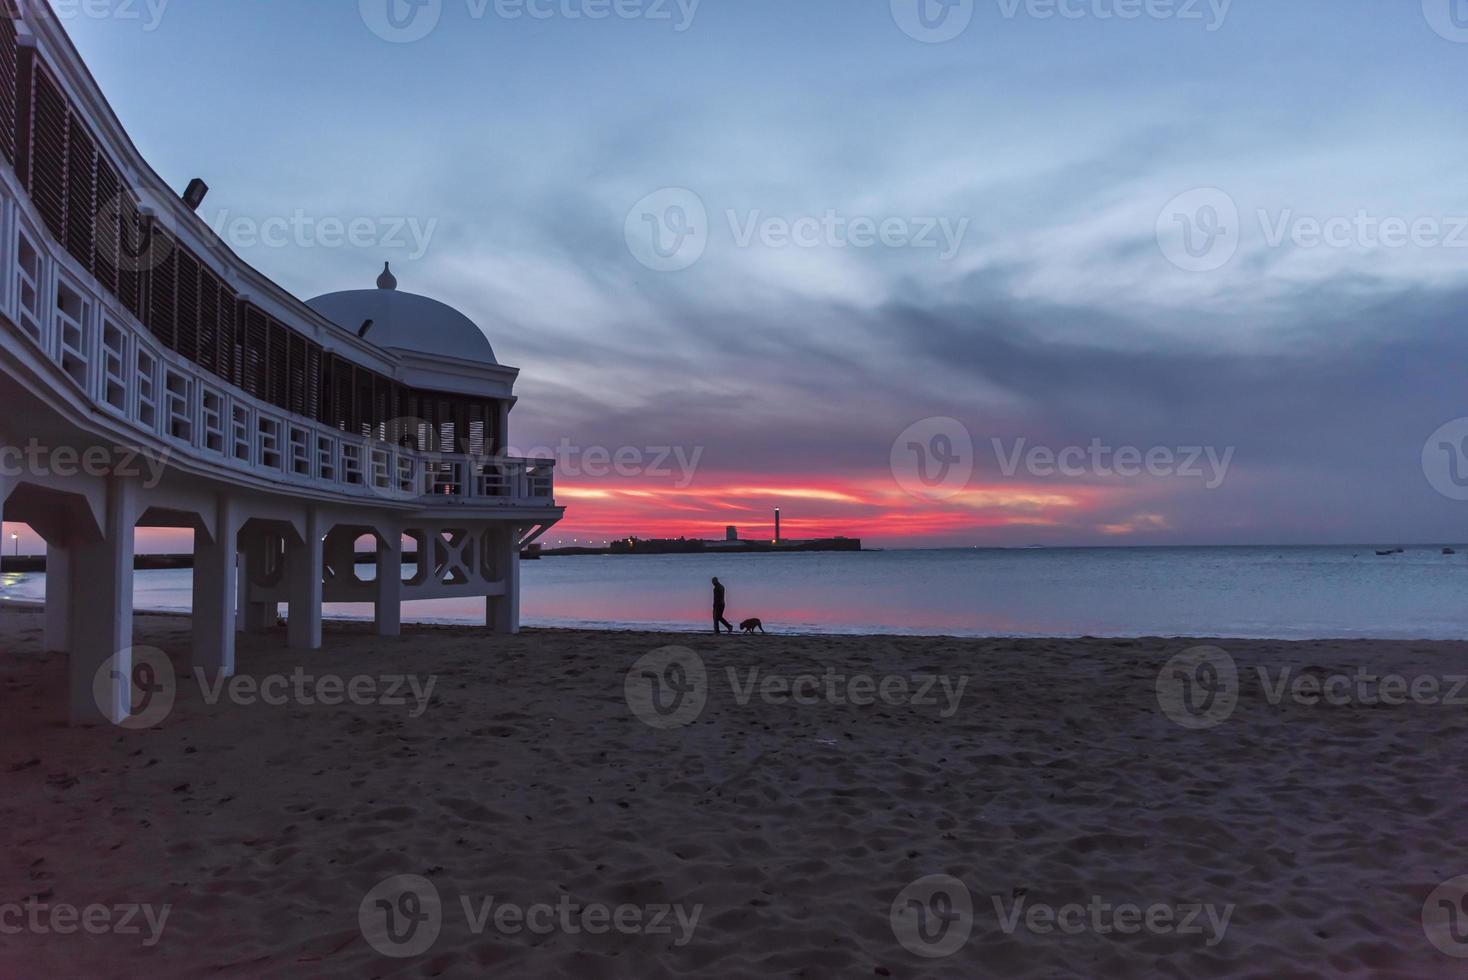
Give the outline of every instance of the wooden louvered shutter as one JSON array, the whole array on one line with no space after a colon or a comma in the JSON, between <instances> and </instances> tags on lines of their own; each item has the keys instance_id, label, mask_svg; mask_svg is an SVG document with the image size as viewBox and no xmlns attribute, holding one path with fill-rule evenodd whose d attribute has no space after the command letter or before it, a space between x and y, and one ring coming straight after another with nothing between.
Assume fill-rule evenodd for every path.
<instances>
[{"instance_id":1,"label":"wooden louvered shutter","mask_svg":"<svg viewBox=\"0 0 1468 980\"><path fill-rule=\"evenodd\" d=\"M239 335L235 325L235 314L239 309L239 305L225 280L219 279L219 317L216 322L220 332L216 334L219 341L219 376L233 384L239 384L239 369L235 363L235 337Z\"/></svg>"},{"instance_id":2,"label":"wooden louvered shutter","mask_svg":"<svg viewBox=\"0 0 1468 980\"><path fill-rule=\"evenodd\" d=\"M16 142L18 83L18 64L17 31L14 22L5 11L0 10L0 152L8 162L14 164L16 160Z\"/></svg>"},{"instance_id":3,"label":"wooden louvered shutter","mask_svg":"<svg viewBox=\"0 0 1468 980\"><path fill-rule=\"evenodd\" d=\"M372 373L363 369L355 369L354 374L356 381L356 394L354 411L356 424L354 431L358 435L370 436L373 422L374 377Z\"/></svg>"},{"instance_id":4,"label":"wooden louvered shutter","mask_svg":"<svg viewBox=\"0 0 1468 980\"><path fill-rule=\"evenodd\" d=\"M356 416L354 402L354 369L350 362L335 358L333 372L335 392L334 399L336 417L333 424L345 431L356 435Z\"/></svg>"},{"instance_id":5,"label":"wooden louvered shutter","mask_svg":"<svg viewBox=\"0 0 1468 980\"><path fill-rule=\"evenodd\" d=\"M119 280L119 253L121 224L124 220L121 193L121 182L116 170L104 156L99 156L97 161L95 197L97 204L94 226L92 272L104 287L122 300L122 291Z\"/></svg>"},{"instance_id":6,"label":"wooden louvered shutter","mask_svg":"<svg viewBox=\"0 0 1468 980\"><path fill-rule=\"evenodd\" d=\"M82 266L90 271L94 263L94 228L97 217L96 185L97 151L95 143L82 120L74 113L68 113L67 134L66 201L66 247Z\"/></svg>"},{"instance_id":7,"label":"wooden louvered shutter","mask_svg":"<svg viewBox=\"0 0 1468 980\"><path fill-rule=\"evenodd\" d=\"M147 272L147 309L146 326L167 347L177 350L177 270L179 251L170 235L150 219L143 219L150 226L145 234L153 236L151 248L162 253L161 258L153 262Z\"/></svg>"},{"instance_id":8,"label":"wooden louvered shutter","mask_svg":"<svg viewBox=\"0 0 1468 980\"><path fill-rule=\"evenodd\" d=\"M288 382L284 407L296 414L306 414L306 380L305 376L306 358L306 341L298 332L287 330L289 337Z\"/></svg>"},{"instance_id":9,"label":"wooden louvered shutter","mask_svg":"<svg viewBox=\"0 0 1468 980\"><path fill-rule=\"evenodd\" d=\"M113 213L117 215L118 248L118 295L124 306L140 321L146 321L144 289L146 277L145 261L150 252L148 245L149 229L139 209L139 203L129 190L123 189Z\"/></svg>"},{"instance_id":10,"label":"wooden louvered shutter","mask_svg":"<svg viewBox=\"0 0 1468 980\"><path fill-rule=\"evenodd\" d=\"M288 408L289 389L289 343L290 333L284 325L270 318L267 363L267 385L266 400L279 408Z\"/></svg>"},{"instance_id":11,"label":"wooden louvered shutter","mask_svg":"<svg viewBox=\"0 0 1468 980\"><path fill-rule=\"evenodd\" d=\"M267 381L268 319L263 312L252 306L247 306L245 313L243 384L244 390L251 395L262 399L266 397Z\"/></svg>"},{"instance_id":12,"label":"wooden louvered shutter","mask_svg":"<svg viewBox=\"0 0 1468 980\"><path fill-rule=\"evenodd\" d=\"M322 398L322 390L323 353L320 346L309 341L306 346L306 356L305 375L306 379L305 414L319 421L324 421Z\"/></svg>"},{"instance_id":13,"label":"wooden louvered shutter","mask_svg":"<svg viewBox=\"0 0 1468 980\"><path fill-rule=\"evenodd\" d=\"M176 251L176 277L175 350L194 363L200 363L199 323L200 313L199 281L200 269L198 260L187 250L179 247Z\"/></svg>"},{"instance_id":14,"label":"wooden louvered shutter","mask_svg":"<svg viewBox=\"0 0 1468 980\"><path fill-rule=\"evenodd\" d=\"M37 64L34 69L32 98L33 102L30 150L29 194L54 238L65 242L65 177L67 106L61 90L46 71Z\"/></svg>"},{"instance_id":15,"label":"wooden louvered shutter","mask_svg":"<svg viewBox=\"0 0 1468 980\"><path fill-rule=\"evenodd\" d=\"M198 363L207 370L221 377L227 378L229 373L221 367L221 353L223 346L221 340L220 317L221 306L219 297L222 284L210 269L202 267L199 278L198 309Z\"/></svg>"}]
</instances>

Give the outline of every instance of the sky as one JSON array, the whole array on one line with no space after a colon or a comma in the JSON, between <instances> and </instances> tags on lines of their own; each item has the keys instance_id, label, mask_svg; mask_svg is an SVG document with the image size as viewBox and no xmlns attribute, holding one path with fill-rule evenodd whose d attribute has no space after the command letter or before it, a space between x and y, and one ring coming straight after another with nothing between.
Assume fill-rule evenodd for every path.
<instances>
[{"instance_id":1,"label":"sky","mask_svg":"<svg viewBox=\"0 0 1468 980\"><path fill-rule=\"evenodd\" d=\"M66 26L140 150L175 188L200 175L213 189L200 212L244 258L301 297L369 285L389 260L403 289L448 301L482 326L502 362L522 368L511 440L526 455L553 450L561 464L556 496L570 510L550 541L634 536L769 537L777 506L788 538L851 534L880 547L1424 542L1468 540L1467 417L1468 151L1468 12L1451 0L556 0L95 0L57 4Z\"/></svg>"}]
</instances>

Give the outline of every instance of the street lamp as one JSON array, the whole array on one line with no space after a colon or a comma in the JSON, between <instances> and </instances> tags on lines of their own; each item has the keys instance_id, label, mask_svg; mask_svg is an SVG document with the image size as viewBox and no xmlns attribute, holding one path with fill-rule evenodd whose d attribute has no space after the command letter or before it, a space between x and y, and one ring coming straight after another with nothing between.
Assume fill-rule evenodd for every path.
<instances>
[{"instance_id":1,"label":"street lamp","mask_svg":"<svg viewBox=\"0 0 1468 980\"><path fill-rule=\"evenodd\" d=\"M18 556L19 538L17 533L11 533L10 537L13 543L14 554L17 558Z\"/></svg>"}]
</instances>

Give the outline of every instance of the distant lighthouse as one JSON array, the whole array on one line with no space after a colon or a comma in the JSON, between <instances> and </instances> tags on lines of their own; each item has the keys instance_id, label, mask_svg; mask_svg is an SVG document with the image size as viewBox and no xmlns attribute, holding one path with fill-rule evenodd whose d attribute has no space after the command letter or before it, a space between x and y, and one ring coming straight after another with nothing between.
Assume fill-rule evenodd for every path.
<instances>
[{"instance_id":1,"label":"distant lighthouse","mask_svg":"<svg viewBox=\"0 0 1468 980\"><path fill-rule=\"evenodd\" d=\"M781 515L780 508L775 508L775 543L778 545L781 541Z\"/></svg>"}]
</instances>

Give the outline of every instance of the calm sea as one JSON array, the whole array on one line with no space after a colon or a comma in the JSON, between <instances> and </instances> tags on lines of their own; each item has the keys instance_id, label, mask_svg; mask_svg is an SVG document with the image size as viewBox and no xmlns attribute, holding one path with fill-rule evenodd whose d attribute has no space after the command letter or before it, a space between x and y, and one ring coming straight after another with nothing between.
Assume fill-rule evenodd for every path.
<instances>
[{"instance_id":1,"label":"calm sea","mask_svg":"<svg viewBox=\"0 0 1468 980\"><path fill-rule=\"evenodd\" d=\"M719 576L729 591L728 619L761 617L770 631L964 635L1095 636L1183 635L1276 638L1468 638L1468 547L1449 557L1436 545L1380 558L1373 547L1281 547L899 551L773 555L704 555L548 558L523 563L525 625L673 629L707 627L711 576ZM135 598L139 609L186 610L190 605L190 571L139 571ZM483 623L484 601L436 600L406 605L403 616L408 621ZM44 575L7 575L0 579L0 596L37 600L44 595ZM331 616L370 618L370 606L329 605Z\"/></svg>"}]
</instances>

